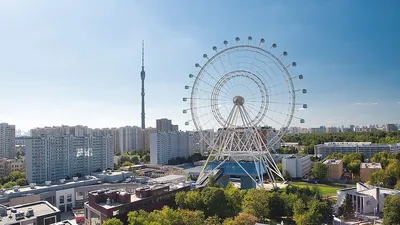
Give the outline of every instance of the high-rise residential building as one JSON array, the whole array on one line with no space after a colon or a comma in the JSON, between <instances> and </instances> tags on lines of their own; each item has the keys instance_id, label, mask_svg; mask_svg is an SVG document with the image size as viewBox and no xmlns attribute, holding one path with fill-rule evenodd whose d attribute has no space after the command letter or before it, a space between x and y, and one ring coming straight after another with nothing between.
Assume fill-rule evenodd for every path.
<instances>
[{"instance_id":1,"label":"high-rise residential building","mask_svg":"<svg viewBox=\"0 0 400 225\"><path fill-rule=\"evenodd\" d=\"M388 132L397 132L398 130L397 125L393 124L386 124L385 126L385 130Z\"/></svg>"},{"instance_id":2,"label":"high-rise residential building","mask_svg":"<svg viewBox=\"0 0 400 225\"><path fill-rule=\"evenodd\" d=\"M123 149L121 146L120 139L120 129L116 128L103 128L102 131L102 136L111 136L113 137L114 151L115 154L121 154Z\"/></svg>"},{"instance_id":3,"label":"high-rise residential building","mask_svg":"<svg viewBox=\"0 0 400 225\"><path fill-rule=\"evenodd\" d=\"M119 143L120 151L120 152L125 151L131 151L141 149L142 141L142 130L140 127L134 126L125 126L127 127L123 127L119 128L119 132L118 130L120 145Z\"/></svg>"},{"instance_id":4,"label":"high-rise residential building","mask_svg":"<svg viewBox=\"0 0 400 225\"><path fill-rule=\"evenodd\" d=\"M151 134L156 133L157 133L157 129L152 127L147 127L149 128L142 129L142 136L144 144L144 148L145 150L149 150L150 148L150 142Z\"/></svg>"},{"instance_id":5,"label":"high-rise residential building","mask_svg":"<svg viewBox=\"0 0 400 225\"><path fill-rule=\"evenodd\" d=\"M31 129L30 134L31 132L31 137L37 137L58 136L74 136L78 137L89 136L93 134L93 133L92 129L91 129L86 126L79 125L75 126L69 126L63 125L61 126L45 127L41 128L37 128ZM101 132L99 128L98 130Z\"/></svg>"},{"instance_id":6,"label":"high-rise residential building","mask_svg":"<svg viewBox=\"0 0 400 225\"><path fill-rule=\"evenodd\" d=\"M334 153L363 153L365 159L371 158L375 153L386 151L390 151L395 153L400 151L400 144L373 144L370 142L327 142L323 144L319 144L314 146L314 154L323 158Z\"/></svg>"},{"instance_id":7,"label":"high-rise residential building","mask_svg":"<svg viewBox=\"0 0 400 225\"><path fill-rule=\"evenodd\" d=\"M7 158L11 159L15 157L15 125L10 125L6 123L0 123L0 158Z\"/></svg>"},{"instance_id":8,"label":"high-rise residential building","mask_svg":"<svg viewBox=\"0 0 400 225\"><path fill-rule=\"evenodd\" d=\"M108 168L113 168L113 159L114 151L113 138L110 136L96 136L83 137L65 136L61 137L51 136L46 137L32 138L26 140L26 179L31 183L42 183L46 181L57 181L60 179L71 178L75 176L80 176L89 175L94 172L104 170Z\"/></svg>"},{"instance_id":9,"label":"high-rise residential building","mask_svg":"<svg viewBox=\"0 0 400 225\"><path fill-rule=\"evenodd\" d=\"M155 133L151 134L150 145L150 160L151 164L159 164L163 165L168 164L168 160L179 157L188 157L192 155L193 149L193 135L189 132L185 132L180 131L176 132L163 132Z\"/></svg>"},{"instance_id":10,"label":"high-rise residential building","mask_svg":"<svg viewBox=\"0 0 400 225\"><path fill-rule=\"evenodd\" d=\"M163 119L157 119L156 122L156 126L157 132L174 132L179 130L178 125L173 125L171 120L170 120L166 118L161 118Z\"/></svg>"}]
</instances>

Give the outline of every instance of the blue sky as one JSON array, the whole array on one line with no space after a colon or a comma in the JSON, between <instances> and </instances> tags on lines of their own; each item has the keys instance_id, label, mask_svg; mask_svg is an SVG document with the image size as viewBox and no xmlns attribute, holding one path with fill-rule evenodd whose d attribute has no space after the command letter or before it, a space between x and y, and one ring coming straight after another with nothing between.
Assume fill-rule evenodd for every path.
<instances>
[{"instance_id":1,"label":"blue sky","mask_svg":"<svg viewBox=\"0 0 400 225\"><path fill-rule=\"evenodd\" d=\"M304 127L329 126L334 125L400 123L400 46L399 15L400 2L396 1L275 1L188 1L184 0L114 1L98 0L76 1L26 1L4 0L0 2L0 66L1 96L0 121L15 124L18 129L27 130L36 126L71 125L81 124L93 127L115 127L129 125L140 125L140 86L141 40L146 40L146 124L153 127L157 118L168 117L183 128L184 122L189 119L182 116L182 109L187 108L181 98L188 95L183 86L194 81L188 79L187 74L197 72L194 63L203 62L202 53L212 54L212 45L222 46L223 39L232 42L237 35L243 39L250 35L255 39L265 38L267 43L278 43L279 49L289 51L288 62L295 61L299 64L293 72L304 74L305 78L302 82L296 82L296 88L308 88L308 94L300 97L299 101L308 103L309 110L296 111L296 115L306 120Z\"/></svg>"}]
</instances>

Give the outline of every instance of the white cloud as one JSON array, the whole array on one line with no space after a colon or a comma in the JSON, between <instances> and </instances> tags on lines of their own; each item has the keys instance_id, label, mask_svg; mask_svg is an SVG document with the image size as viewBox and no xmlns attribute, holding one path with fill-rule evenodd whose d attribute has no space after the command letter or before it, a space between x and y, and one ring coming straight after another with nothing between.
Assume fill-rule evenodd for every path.
<instances>
[{"instance_id":1,"label":"white cloud","mask_svg":"<svg viewBox=\"0 0 400 225\"><path fill-rule=\"evenodd\" d=\"M354 104L358 105L376 105L379 103L375 102L358 102Z\"/></svg>"}]
</instances>

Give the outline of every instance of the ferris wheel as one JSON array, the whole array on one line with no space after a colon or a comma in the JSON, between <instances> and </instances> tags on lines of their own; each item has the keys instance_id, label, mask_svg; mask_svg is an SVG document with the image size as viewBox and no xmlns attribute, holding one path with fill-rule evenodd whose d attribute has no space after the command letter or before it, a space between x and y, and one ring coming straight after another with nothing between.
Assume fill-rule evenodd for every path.
<instances>
[{"instance_id":1,"label":"ferris wheel","mask_svg":"<svg viewBox=\"0 0 400 225\"><path fill-rule=\"evenodd\" d=\"M284 63L282 58L288 56L288 52L283 51L275 55L272 51L277 49L277 44L266 45L264 38L254 43L252 37L248 37L246 43L241 43L237 36L234 46L229 46L227 41L223 41L224 47L220 51L215 45L212 49L215 53L212 57L204 53L203 58L207 60L203 65L196 63L195 67L199 69L197 75L192 74L188 77L194 79L193 86L184 86L191 91L190 97L184 97L183 101L189 101L191 106L182 113L191 113L191 119L184 124L188 126L193 125L197 131L222 128L233 125L228 119L234 105L243 106L247 113L249 121L244 125L243 120L237 120L235 126L248 126L271 127L276 130L276 136L269 142L272 144L278 141L287 131L293 119L297 119L299 123L305 123L304 119L294 116L297 107L307 108L307 104L296 103L296 93L307 94L307 89L295 89L294 81L303 79L303 75L290 75L290 69L297 66L297 62Z\"/></svg>"},{"instance_id":2,"label":"ferris wheel","mask_svg":"<svg viewBox=\"0 0 400 225\"><path fill-rule=\"evenodd\" d=\"M217 130L217 138L210 145L210 154L206 164L211 160L219 160L224 162L231 160L236 161L246 159L255 163L262 162L270 173L269 175L272 180L272 172L282 178L281 173L274 162L269 152L276 149L276 145L287 131L294 117L300 124L306 121L294 115L297 108L307 108L307 104L296 103L297 93L307 94L307 89L296 89L294 85L295 80L303 80L303 74L291 75L290 71L297 66L297 62L284 63L283 58L288 56L288 52L282 51L276 55L277 44L266 45L264 38L254 42L251 36L244 43L236 36L235 42L231 47L225 39L223 48L212 47L213 55L202 54L205 61L204 65L196 62L195 66L198 70L197 75L189 74L189 78L194 80L192 86L186 85L185 89L190 90L190 95L182 100L189 103L188 108L183 110L184 115L190 112L191 118L185 125L194 127L206 142L207 140L204 131ZM264 128L268 129L270 136L260 136L259 130ZM207 175L203 168L201 176ZM256 176L261 177L261 169Z\"/></svg>"}]
</instances>

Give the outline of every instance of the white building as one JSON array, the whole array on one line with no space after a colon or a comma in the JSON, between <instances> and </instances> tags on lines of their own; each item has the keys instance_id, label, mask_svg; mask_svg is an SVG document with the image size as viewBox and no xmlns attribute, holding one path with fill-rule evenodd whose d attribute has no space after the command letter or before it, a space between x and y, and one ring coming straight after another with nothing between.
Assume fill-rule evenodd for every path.
<instances>
[{"instance_id":1,"label":"white building","mask_svg":"<svg viewBox=\"0 0 400 225\"><path fill-rule=\"evenodd\" d=\"M120 148L119 150L122 154L122 151L131 151L141 149L142 143L142 130L140 127L134 126L127 126L125 127L121 127L118 132L119 138L119 146Z\"/></svg>"},{"instance_id":2,"label":"white building","mask_svg":"<svg viewBox=\"0 0 400 225\"><path fill-rule=\"evenodd\" d=\"M15 125L10 125L6 123L0 123L0 158L7 158L11 159L15 157Z\"/></svg>"},{"instance_id":3,"label":"white building","mask_svg":"<svg viewBox=\"0 0 400 225\"><path fill-rule=\"evenodd\" d=\"M400 190L396 190L367 185L360 182L356 184L356 188L351 188L339 190L337 192L337 206L341 206L345 199L346 195L348 195L352 198L354 206L355 212L363 214L376 213L381 213L384 206L384 200L387 196L392 195L400 195Z\"/></svg>"},{"instance_id":4,"label":"white building","mask_svg":"<svg viewBox=\"0 0 400 225\"><path fill-rule=\"evenodd\" d=\"M65 136L63 137L53 137L31 138L26 140L26 156L25 160L26 166L26 178L29 183L42 183L46 181L55 181L80 175L89 175L94 172L103 170L109 168L113 168L113 157L114 153L113 144L113 139L111 136L87 137L79 137Z\"/></svg>"},{"instance_id":5,"label":"white building","mask_svg":"<svg viewBox=\"0 0 400 225\"><path fill-rule=\"evenodd\" d=\"M304 176L311 171L312 165L309 155L293 155L282 158L282 172L283 174L286 169L288 171L291 177L296 178L300 178Z\"/></svg>"},{"instance_id":6,"label":"white building","mask_svg":"<svg viewBox=\"0 0 400 225\"><path fill-rule=\"evenodd\" d=\"M180 157L187 157L192 155L193 149L193 135L189 132L185 132L180 131L176 132L167 132L155 133L151 134L150 143L150 160L151 164L159 164L163 165L167 164L169 159Z\"/></svg>"},{"instance_id":7,"label":"white building","mask_svg":"<svg viewBox=\"0 0 400 225\"><path fill-rule=\"evenodd\" d=\"M373 144L370 142L327 142L327 143L316 145L314 147L314 151L315 155L320 156L323 158L334 153L343 153L341 154L350 153L363 153L366 159L370 158L376 153L385 151L398 152L400 148L400 143L392 145L384 144Z\"/></svg>"}]
</instances>

